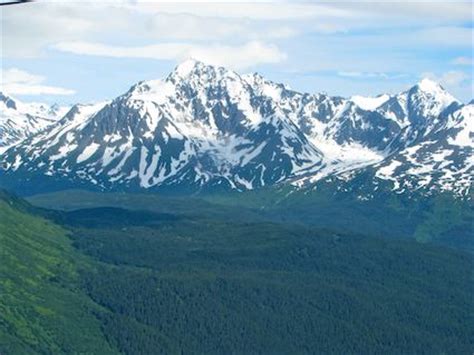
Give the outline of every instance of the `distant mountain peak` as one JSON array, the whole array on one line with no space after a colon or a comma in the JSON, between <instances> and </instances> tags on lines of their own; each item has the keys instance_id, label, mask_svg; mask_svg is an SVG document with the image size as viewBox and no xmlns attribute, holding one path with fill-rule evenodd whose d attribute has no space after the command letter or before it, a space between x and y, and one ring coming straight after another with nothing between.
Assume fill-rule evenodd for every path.
<instances>
[{"instance_id":1,"label":"distant mountain peak","mask_svg":"<svg viewBox=\"0 0 474 355\"><path fill-rule=\"evenodd\" d=\"M421 92L431 97L437 101L447 106L454 102L461 103L457 99L448 92L447 92L445 88L437 82L433 80L428 78L424 78L413 87L410 91L413 92Z\"/></svg>"},{"instance_id":2,"label":"distant mountain peak","mask_svg":"<svg viewBox=\"0 0 474 355\"><path fill-rule=\"evenodd\" d=\"M204 75L205 73L212 76L215 75L238 75L234 71L220 66L207 63L194 59L187 59L176 66L172 72L166 80L178 79L187 79Z\"/></svg>"},{"instance_id":3,"label":"distant mountain peak","mask_svg":"<svg viewBox=\"0 0 474 355\"><path fill-rule=\"evenodd\" d=\"M418 88L423 91L428 92L445 91L445 89L437 82L431 79L427 78L424 78L418 82L417 85Z\"/></svg>"},{"instance_id":4,"label":"distant mountain peak","mask_svg":"<svg viewBox=\"0 0 474 355\"><path fill-rule=\"evenodd\" d=\"M173 72L174 73L179 76L184 77L185 77L191 74L194 70L207 66L207 65L202 62L192 58L189 58L182 62L176 66Z\"/></svg>"},{"instance_id":5,"label":"distant mountain peak","mask_svg":"<svg viewBox=\"0 0 474 355\"><path fill-rule=\"evenodd\" d=\"M14 99L4 92L0 92L0 153L4 152L8 148L13 145L20 142L36 133L45 129L60 119L68 109L67 107L61 107L57 105L50 106L43 103L25 103L18 100Z\"/></svg>"},{"instance_id":6,"label":"distant mountain peak","mask_svg":"<svg viewBox=\"0 0 474 355\"><path fill-rule=\"evenodd\" d=\"M3 102L6 106L7 108L16 109L18 108L14 99L7 95L3 92L0 91L0 102Z\"/></svg>"}]
</instances>

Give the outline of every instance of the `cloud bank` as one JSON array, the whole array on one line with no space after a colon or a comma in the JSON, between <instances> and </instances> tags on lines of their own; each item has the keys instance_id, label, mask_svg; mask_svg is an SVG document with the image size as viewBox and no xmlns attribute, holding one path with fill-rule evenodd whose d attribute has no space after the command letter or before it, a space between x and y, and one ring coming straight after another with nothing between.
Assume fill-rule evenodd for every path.
<instances>
[{"instance_id":1,"label":"cloud bank","mask_svg":"<svg viewBox=\"0 0 474 355\"><path fill-rule=\"evenodd\" d=\"M244 69L256 64L269 63L277 63L286 59L286 54L280 51L276 46L264 44L256 41L252 41L242 45L233 46L221 45L208 45L206 46L187 43L166 43L142 46L112 46L100 43L86 42L66 42L60 43L54 46L55 49L65 52L83 55L122 58L138 58L181 61L191 58L211 64L224 66L236 69Z\"/></svg>"},{"instance_id":2,"label":"cloud bank","mask_svg":"<svg viewBox=\"0 0 474 355\"><path fill-rule=\"evenodd\" d=\"M55 86L44 85L46 78L42 76L33 74L16 68L5 69L0 71L1 79L1 90L9 94L16 95L71 95L76 94L74 90L64 88Z\"/></svg>"}]
</instances>

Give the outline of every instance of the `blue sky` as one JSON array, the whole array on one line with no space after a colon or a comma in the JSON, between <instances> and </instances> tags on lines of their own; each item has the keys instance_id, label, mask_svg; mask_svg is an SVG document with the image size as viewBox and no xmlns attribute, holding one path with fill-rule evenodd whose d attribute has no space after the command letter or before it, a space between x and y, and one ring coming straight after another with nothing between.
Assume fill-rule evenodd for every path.
<instances>
[{"instance_id":1,"label":"blue sky","mask_svg":"<svg viewBox=\"0 0 474 355\"><path fill-rule=\"evenodd\" d=\"M1 8L1 76L2 90L23 100L68 103L97 101L117 97L139 80L163 78L180 62L190 57L212 64L222 65L242 73L257 71L271 80L284 83L299 91L326 92L334 95L349 96L356 94L373 95L386 92L396 93L413 85L424 76L436 80L462 101L473 99L473 5L469 2L385 2L381 1L325 2L213 2L110 1L104 2L42 1L38 2Z\"/></svg>"}]
</instances>

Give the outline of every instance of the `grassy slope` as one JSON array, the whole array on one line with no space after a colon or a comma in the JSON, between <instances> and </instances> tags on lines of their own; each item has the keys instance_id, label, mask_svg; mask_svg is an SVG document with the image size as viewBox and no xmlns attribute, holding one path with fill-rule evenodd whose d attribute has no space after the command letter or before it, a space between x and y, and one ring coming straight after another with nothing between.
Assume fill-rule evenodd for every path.
<instances>
[{"instance_id":1,"label":"grassy slope","mask_svg":"<svg viewBox=\"0 0 474 355\"><path fill-rule=\"evenodd\" d=\"M44 219L28 214L20 202L7 198L3 195L0 200L0 353L5 354L50 353L70 353L74 352L107 354L112 352L101 331L99 322L92 313L97 307L79 288L78 267L86 267L85 258L80 256L72 247L64 229Z\"/></svg>"}]
</instances>

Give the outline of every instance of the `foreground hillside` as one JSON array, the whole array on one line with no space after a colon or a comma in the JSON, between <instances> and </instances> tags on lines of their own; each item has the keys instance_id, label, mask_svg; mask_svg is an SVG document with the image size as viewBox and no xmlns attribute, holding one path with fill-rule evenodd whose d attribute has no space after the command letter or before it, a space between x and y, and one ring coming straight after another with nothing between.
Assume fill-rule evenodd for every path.
<instances>
[{"instance_id":1,"label":"foreground hillside","mask_svg":"<svg viewBox=\"0 0 474 355\"><path fill-rule=\"evenodd\" d=\"M472 255L451 249L407 240L390 240L356 234L327 231L289 223L281 224L266 220L252 210L242 210L246 217L240 222L235 208L222 205L219 214L210 202L201 201L197 210L187 201L139 199L139 195L111 195L106 207L90 201L87 208L59 211L37 210L21 201L2 200L1 243L6 262L1 263L2 287L8 296L0 301L2 307L0 352L8 354L31 352L58 353L90 352L104 354L110 347L127 354L186 353L248 353L252 352L289 353L445 353L470 354L473 350ZM50 221L30 214L39 213Z\"/></svg>"},{"instance_id":2,"label":"foreground hillside","mask_svg":"<svg viewBox=\"0 0 474 355\"><path fill-rule=\"evenodd\" d=\"M86 266L85 260L72 246L65 229L43 218L30 214L31 209L26 203L0 191L0 354L92 353L101 354L113 353L100 328L100 324L93 314L99 309L80 288L78 268Z\"/></svg>"}]
</instances>

